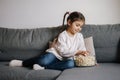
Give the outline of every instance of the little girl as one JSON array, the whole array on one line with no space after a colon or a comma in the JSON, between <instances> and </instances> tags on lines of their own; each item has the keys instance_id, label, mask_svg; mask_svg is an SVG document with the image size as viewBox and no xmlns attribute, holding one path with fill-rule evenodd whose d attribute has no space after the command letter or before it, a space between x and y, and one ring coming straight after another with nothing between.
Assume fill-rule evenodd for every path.
<instances>
[{"instance_id":1,"label":"little girl","mask_svg":"<svg viewBox=\"0 0 120 80\"><path fill-rule=\"evenodd\" d=\"M82 27L85 23L85 18L82 13L78 12L75 12L77 11L71 13L67 12L65 14L63 20L63 26L64 24L65 18L68 13L67 22L67 26L66 30L62 31L59 35L57 39L57 40L54 41L52 47L48 48L45 53L37 58L34 58L22 61L23 60L14 60L10 61L9 65L12 66L18 66L31 67L35 70L45 69L49 69L62 70L71 68L75 67L74 60L75 59L73 59L75 55L84 55L84 56L88 54L88 52L86 50L84 43L83 35L80 32L82 28Z\"/></svg>"}]
</instances>

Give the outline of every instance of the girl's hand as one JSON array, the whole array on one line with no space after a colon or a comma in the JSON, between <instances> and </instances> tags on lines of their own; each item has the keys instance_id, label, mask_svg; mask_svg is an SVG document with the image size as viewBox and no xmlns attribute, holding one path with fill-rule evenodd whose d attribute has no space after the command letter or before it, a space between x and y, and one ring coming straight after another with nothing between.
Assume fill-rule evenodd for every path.
<instances>
[{"instance_id":1,"label":"girl's hand","mask_svg":"<svg viewBox=\"0 0 120 80\"><path fill-rule=\"evenodd\" d=\"M89 55L89 52L88 51L84 51L78 50L76 54L75 53L76 56L81 55L85 56Z\"/></svg>"}]
</instances>

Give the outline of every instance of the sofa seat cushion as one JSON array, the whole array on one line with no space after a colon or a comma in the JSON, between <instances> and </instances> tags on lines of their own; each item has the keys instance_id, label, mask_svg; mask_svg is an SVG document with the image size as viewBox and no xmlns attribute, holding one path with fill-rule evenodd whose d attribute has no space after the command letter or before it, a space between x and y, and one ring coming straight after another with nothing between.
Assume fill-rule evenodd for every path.
<instances>
[{"instance_id":1,"label":"sofa seat cushion","mask_svg":"<svg viewBox=\"0 0 120 80\"><path fill-rule=\"evenodd\" d=\"M93 67L84 67L78 68L68 69L62 72L62 74L56 79L59 80L120 80L120 64L114 63L102 63L97 66Z\"/></svg>"},{"instance_id":2,"label":"sofa seat cushion","mask_svg":"<svg viewBox=\"0 0 120 80\"><path fill-rule=\"evenodd\" d=\"M8 62L0 62L0 80L54 80L60 75L61 71L55 70L51 70L47 69L43 70L35 70L24 67L12 67L8 66Z\"/></svg>"},{"instance_id":3,"label":"sofa seat cushion","mask_svg":"<svg viewBox=\"0 0 120 80\"><path fill-rule=\"evenodd\" d=\"M60 75L61 71L55 70L46 69L44 70L31 70L26 76L26 80L56 80L56 78Z\"/></svg>"},{"instance_id":4,"label":"sofa seat cushion","mask_svg":"<svg viewBox=\"0 0 120 80\"><path fill-rule=\"evenodd\" d=\"M26 76L29 73L30 70L23 67L9 67L8 65L6 65L6 63L2 63L0 62L0 80L25 80ZM5 65L4 64L5 64Z\"/></svg>"}]
</instances>

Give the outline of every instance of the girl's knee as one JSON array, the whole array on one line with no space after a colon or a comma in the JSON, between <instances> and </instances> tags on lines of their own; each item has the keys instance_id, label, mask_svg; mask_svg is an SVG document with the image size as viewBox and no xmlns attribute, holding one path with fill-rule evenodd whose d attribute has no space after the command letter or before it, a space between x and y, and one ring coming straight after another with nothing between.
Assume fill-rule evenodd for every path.
<instances>
[{"instance_id":1,"label":"girl's knee","mask_svg":"<svg viewBox=\"0 0 120 80\"><path fill-rule=\"evenodd\" d=\"M73 68L75 65L73 60L69 60L66 65L67 65L67 68Z\"/></svg>"},{"instance_id":2,"label":"girl's knee","mask_svg":"<svg viewBox=\"0 0 120 80\"><path fill-rule=\"evenodd\" d=\"M53 60L54 62L54 58L55 59L53 54L51 53L46 53L46 54L40 57L38 61L38 64L42 66L48 66Z\"/></svg>"},{"instance_id":3,"label":"girl's knee","mask_svg":"<svg viewBox=\"0 0 120 80\"><path fill-rule=\"evenodd\" d=\"M47 66L49 63L47 59L39 59L38 62L39 65L43 66Z\"/></svg>"}]
</instances>

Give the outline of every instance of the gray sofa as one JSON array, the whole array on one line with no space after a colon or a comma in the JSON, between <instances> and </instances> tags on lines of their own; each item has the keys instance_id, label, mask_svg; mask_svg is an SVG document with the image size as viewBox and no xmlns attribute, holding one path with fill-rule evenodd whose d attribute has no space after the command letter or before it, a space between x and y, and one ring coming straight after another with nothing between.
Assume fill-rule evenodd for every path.
<instances>
[{"instance_id":1,"label":"gray sofa","mask_svg":"<svg viewBox=\"0 0 120 80\"><path fill-rule=\"evenodd\" d=\"M19 59L23 60L38 56L42 54L48 47L48 42L51 41L57 36L61 29L61 26L56 27L52 27L29 29L18 29L0 28L0 80L120 80L120 24L112 24L110 25L85 25L82 30L82 32L85 38L86 37L93 36L94 43L97 61L99 64L98 66L90 67L76 67L71 69L67 69L63 71L46 69L44 70L33 70L29 68L21 67L12 67L8 66L9 61L13 59Z\"/></svg>"}]
</instances>

